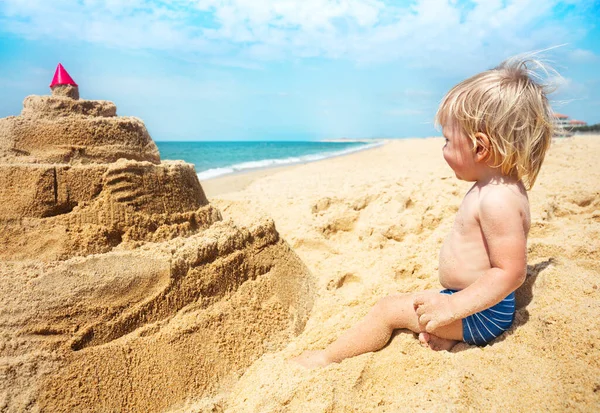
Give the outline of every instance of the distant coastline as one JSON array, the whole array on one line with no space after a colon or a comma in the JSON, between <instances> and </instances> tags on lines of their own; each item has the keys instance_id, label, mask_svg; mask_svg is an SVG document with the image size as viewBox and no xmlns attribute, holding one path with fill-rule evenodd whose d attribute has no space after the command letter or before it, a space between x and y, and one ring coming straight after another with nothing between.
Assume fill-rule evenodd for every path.
<instances>
[{"instance_id":1,"label":"distant coastline","mask_svg":"<svg viewBox=\"0 0 600 413\"><path fill-rule=\"evenodd\" d=\"M326 139L318 140L318 142L339 143L364 143L383 142L387 139L379 138L333 138L331 139Z\"/></svg>"},{"instance_id":2,"label":"distant coastline","mask_svg":"<svg viewBox=\"0 0 600 413\"><path fill-rule=\"evenodd\" d=\"M282 141L248 142L157 142L162 160L175 160L180 159L195 165L196 171L200 180L210 179L225 175L236 174L268 168L300 164L341 156L383 145L387 141L381 140L368 139L364 140L318 141L294 142Z\"/></svg>"}]
</instances>

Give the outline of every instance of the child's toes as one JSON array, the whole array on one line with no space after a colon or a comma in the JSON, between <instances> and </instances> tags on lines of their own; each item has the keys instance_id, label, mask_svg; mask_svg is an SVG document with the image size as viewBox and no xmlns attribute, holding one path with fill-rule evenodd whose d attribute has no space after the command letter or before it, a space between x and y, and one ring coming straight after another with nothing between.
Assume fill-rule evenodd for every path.
<instances>
[{"instance_id":1,"label":"child's toes","mask_svg":"<svg viewBox=\"0 0 600 413\"><path fill-rule=\"evenodd\" d=\"M422 346L427 347L429 347L430 336L429 333L425 332L421 332L420 334L419 332L419 340Z\"/></svg>"},{"instance_id":2,"label":"child's toes","mask_svg":"<svg viewBox=\"0 0 600 413\"><path fill-rule=\"evenodd\" d=\"M300 365L303 367L310 369L324 367L330 363L325 356L324 351L320 350L313 350L311 351L306 351L300 355L289 360Z\"/></svg>"},{"instance_id":3,"label":"child's toes","mask_svg":"<svg viewBox=\"0 0 600 413\"><path fill-rule=\"evenodd\" d=\"M428 344L431 349L435 351L449 351L453 348L452 347L458 342L453 340L448 339L444 339L436 336L430 336L430 338Z\"/></svg>"}]
</instances>

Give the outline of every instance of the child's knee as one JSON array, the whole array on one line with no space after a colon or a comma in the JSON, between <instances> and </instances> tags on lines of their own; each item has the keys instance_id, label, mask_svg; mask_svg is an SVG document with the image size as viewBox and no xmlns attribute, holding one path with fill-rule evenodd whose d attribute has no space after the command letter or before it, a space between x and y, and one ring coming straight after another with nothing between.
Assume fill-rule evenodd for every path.
<instances>
[{"instance_id":1,"label":"child's knee","mask_svg":"<svg viewBox=\"0 0 600 413\"><path fill-rule=\"evenodd\" d=\"M395 295L393 296L388 296L381 299L376 303L371 311L371 314L376 317L379 321L384 322L387 324L393 324L399 310L403 303L403 302L407 300L407 296L403 295Z\"/></svg>"}]
</instances>

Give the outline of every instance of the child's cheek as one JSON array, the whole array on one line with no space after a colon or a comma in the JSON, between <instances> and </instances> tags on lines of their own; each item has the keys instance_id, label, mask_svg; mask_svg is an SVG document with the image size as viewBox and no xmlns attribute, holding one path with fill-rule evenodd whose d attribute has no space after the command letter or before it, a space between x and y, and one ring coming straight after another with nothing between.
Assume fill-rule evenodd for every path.
<instances>
[{"instance_id":1,"label":"child's cheek","mask_svg":"<svg viewBox=\"0 0 600 413\"><path fill-rule=\"evenodd\" d=\"M450 154L449 155L449 150L445 147L444 146L443 152L443 156L445 160L451 167L453 166L453 162L452 162Z\"/></svg>"}]
</instances>

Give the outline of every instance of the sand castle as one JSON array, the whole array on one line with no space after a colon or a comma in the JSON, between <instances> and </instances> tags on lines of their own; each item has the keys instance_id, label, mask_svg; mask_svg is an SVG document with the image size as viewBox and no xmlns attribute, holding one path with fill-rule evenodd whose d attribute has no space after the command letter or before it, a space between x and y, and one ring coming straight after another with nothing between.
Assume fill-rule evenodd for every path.
<instances>
[{"instance_id":1,"label":"sand castle","mask_svg":"<svg viewBox=\"0 0 600 413\"><path fill-rule=\"evenodd\" d=\"M222 219L221 213L208 202L192 165L179 161L161 161L157 148L140 119L116 116L116 106L110 101L80 100L78 86L60 64L51 87L52 96L27 96L21 115L0 119L0 300L3 304L0 313L0 410L83 411L161 411L191 399L212 396L233 383L253 361L266 351L277 350L302 330L311 306L313 291L307 269L276 232L273 221L263 217L244 227Z\"/></svg>"}]
</instances>

